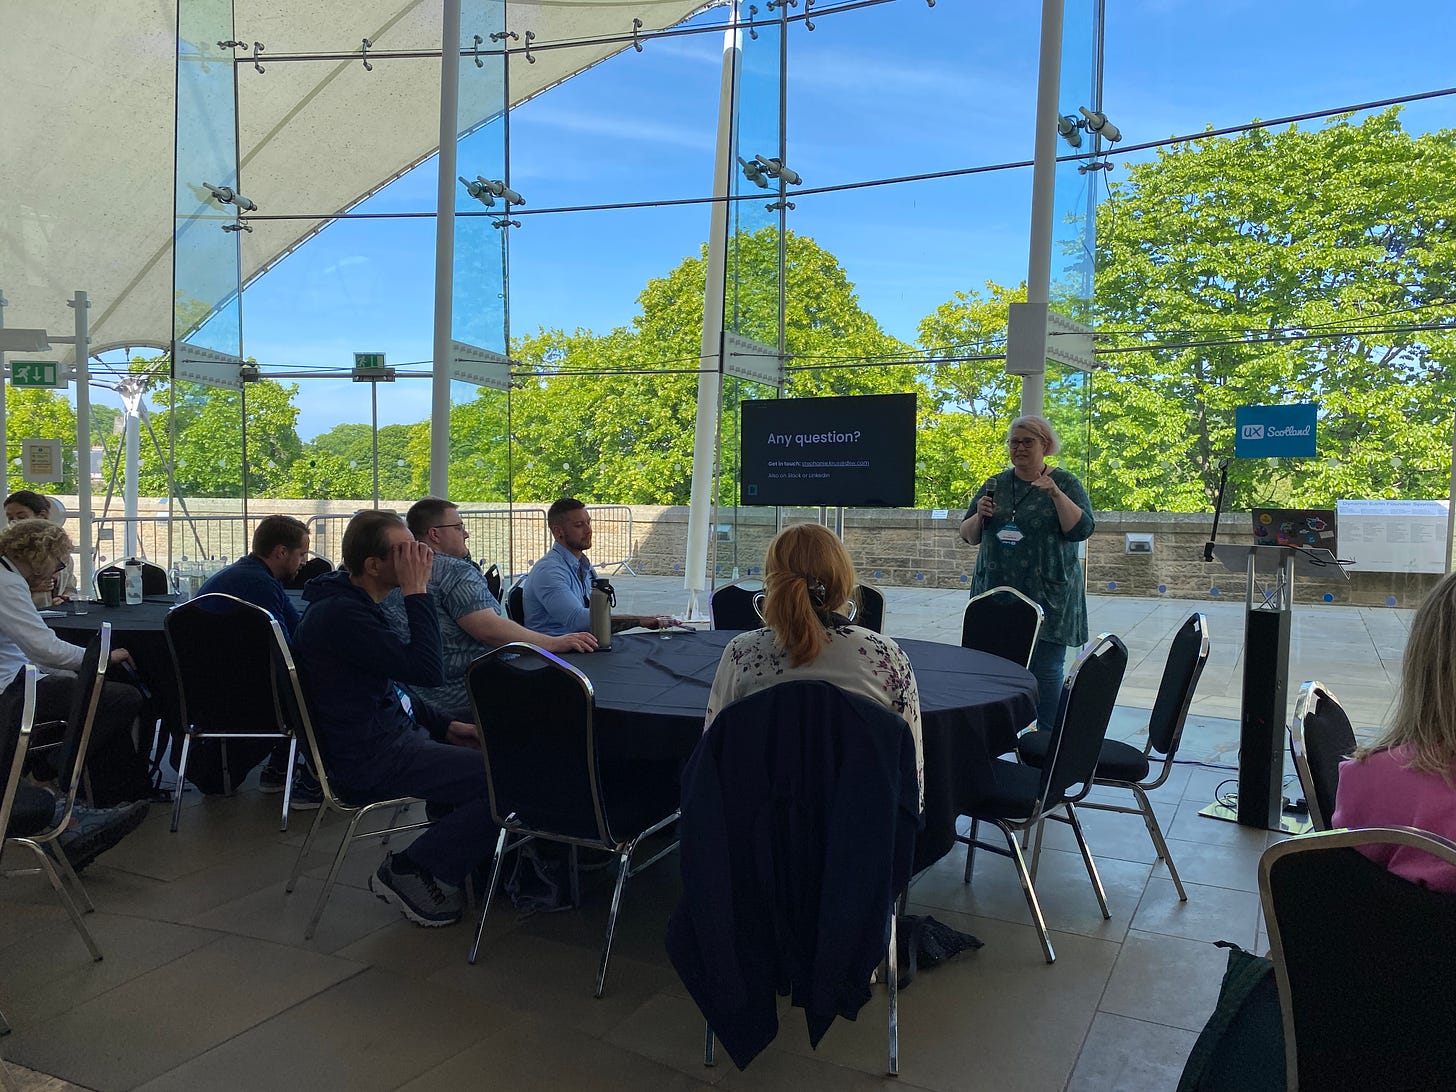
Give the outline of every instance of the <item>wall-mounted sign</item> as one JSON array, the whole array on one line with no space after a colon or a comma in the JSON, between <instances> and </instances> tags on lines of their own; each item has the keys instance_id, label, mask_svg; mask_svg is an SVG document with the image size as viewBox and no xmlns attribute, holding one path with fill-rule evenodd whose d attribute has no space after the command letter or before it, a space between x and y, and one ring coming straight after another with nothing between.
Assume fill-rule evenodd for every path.
<instances>
[{"instance_id":1,"label":"wall-mounted sign","mask_svg":"<svg viewBox=\"0 0 1456 1092\"><path fill-rule=\"evenodd\" d=\"M1237 458L1312 457L1316 455L1317 406L1314 402L1288 405L1260 406L1241 406L1236 409L1236 433L1235 454Z\"/></svg>"},{"instance_id":2,"label":"wall-mounted sign","mask_svg":"<svg viewBox=\"0 0 1456 1092\"><path fill-rule=\"evenodd\" d=\"M69 383L69 368L63 368L57 360L13 360L10 362L11 386L19 388L45 388L66 389Z\"/></svg>"},{"instance_id":3,"label":"wall-mounted sign","mask_svg":"<svg viewBox=\"0 0 1456 1092\"><path fill-rule=\"evenodd\" d=\"M22 456L22 479L29 483L53 483L63 480L62 448L61 441L57 439L36 439L21 440Z\"/></svg>"}]
</instances>

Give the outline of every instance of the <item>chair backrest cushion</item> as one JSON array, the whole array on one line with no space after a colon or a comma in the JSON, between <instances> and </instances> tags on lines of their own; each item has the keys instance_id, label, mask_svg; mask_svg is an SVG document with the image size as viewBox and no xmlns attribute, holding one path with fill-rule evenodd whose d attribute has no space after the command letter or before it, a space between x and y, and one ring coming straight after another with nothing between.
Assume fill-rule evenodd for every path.
<instances>
[{"instance_id":1,"label":"chair backrest cushion","mask_svg":"<svg viewBox=\"0 0 1456 1092\"><path fill-rule=\"evenodd\" d=\"M524 588L522 582L517 582L508 593L505 605L508 617L518 624L524 625Z\"/></svg>"},{"instance_id":2,"label":"chair backrest cushion","mask_svg":"<svg viewBox=\"0 0 1456 1092\"><path fill-rule=\"evenodd\" d=\"M709 604L712 628L723 630L751 630L760 628L763 623L753 606L754 594L763 589L761 582L756 580L749 583L732 583L715 589L710 598Z\"/></svg>"},{"instance_id":3,"label":"chair backrest cushion","mask_svg":"<svg viewBox=\"0 0 1456 1092\"><path fill-rule=\"evenodd\" d=\"M275 732L293 728L280 701L282 667L272 616L262 608L228 595L206 594L168 612L164 626L175 669L184 729L210 734Z\"/></svg>"},{"instance_id":4,"label":"chair backrest cushion","mask_svg":"<svg viewBox=\"0 0 1456 1092\"><path fill-rule=\"evenodd\" d=\"M286 588L297 590L302 588L309 580L332 571L335 567L328 559L318 556L313 556L303 563L295 575L283 582Z\"/></svg>"},{"instance_id":5,"label":"chair backrest cushion","mask_svg":"<svg viewBox=\"0 0 1456 1092\"><path fill-rule=\"evenodd\" d=\"M856 591L859 607L858 612L854 620L857 625L877 633L884 633L885 601L883 593L877 588L861 584Z\"/></svg>"},{"instance_id":6,"label":"chair backrest cushion","mask_svg":"<svg viewBox=\"0 0 1456 1092\"><path fill-rule=\"evenodd\" d=\"M1302 719L1302 731L1306 762L1323 827L1328 828L1335 806L1340 763L1355 750L1357 743L1350 720L1339 701L1328 691L1317 685L1311 688L1310 697Z\"/></svg>"},{"instance_id":7,"label":"chair backrest cushion","mask_svg":"<svg viewBox=\"0 0 1456 1092\"><path fill-rule=\"evenodd\" d=\"M976 596L968 603L963 617L962 646L1000 656L1024 667L1029 664L1042 619L1042 612L1039 606L1011 589L998 587Z\"/></svg>"},{"instance_id":8,"label":"chair backrest cushion","mask_svg":"<svg viewBox=\"0 0 1456 1092\"><path fill-rule=\"evenodd\" d=\"M1090 789L1128 659L1127 648L1120 639L1105 633L1090 643L1067 674L1058 708L1054 737L1048 747L1048 758L1043 767L1042 796L1044 809L1066 800L1081 800Z\"/></svg>"},{"instance_id":9,"label":"chair backrest cushion","mask_svg":"<svg viewBox=\"0 0 1456 1092\"><path fill-rule=\"evenodd\" d=\"M1406 827L1309 834L1271 847L1261 859L1259 880L1285 1015L1286 1044L1292 1039L1301 1089L1434 1089L1456 1087L1456 947L1456 897L1411 884L1367 858L1357 847L1392 842L1428 849L1456 866L1456 845Z\"/></svg>"},{"instance_id":10,"label":"chair backrest cushion","mask_svg":"<svg viewBox=\"0 0 1456 1092\"><path fill-rule=\"evenodd\" d=\"M477 716L488 777L492 813L498 824L514 814L525 827L604 843L611 840L601 788L593 724L594 700L589 681L574 668L544 650L516 642L498 648L471 663L464 680Z\"/></svg>"},{"instance_id":11,"label":"chair backrest cushion","mask_svg":"<svg viewBox=\"0 0 1456 1092\"><path fill-rule=\"evenodd\" d=\"M680 831L683 894L668 926L668 956L735 1063L744 1067L777 1033L774 993L787 988L806 1013L811 1043L817 1043L836 1015L856 1013L869 996L870 972L884 955L891 899L908 881L919 814L913 739L904 720L879 704L820 681L794 681L777 685L735 701L717 715L684 770Z\"/></svg>"},{"instance_id":12,"label":"chair backrest cushion","mask_svg":"<svg viewBox=\"0 0 1456 1092\"><path fill-rule=\"evenodd\" d=\"M1191 700L1208 658L1207 622L1202 613L1195 613L1184 622L1172 640L1149 721L1149 735L1153 750L1159 754L1170 756L1176 751L1186 720Z\"/></svg>"}]
</instances>

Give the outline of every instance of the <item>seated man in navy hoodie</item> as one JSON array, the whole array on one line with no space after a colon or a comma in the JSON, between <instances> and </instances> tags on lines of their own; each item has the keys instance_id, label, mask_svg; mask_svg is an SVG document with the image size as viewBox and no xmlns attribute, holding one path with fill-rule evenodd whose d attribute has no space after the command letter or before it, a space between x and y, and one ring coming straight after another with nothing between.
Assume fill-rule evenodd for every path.
<instances>
[{"instance_id":1,"label":"seated man in navy hoodie","mask_svg":"<svg viewBox=\"0 0 1456 1092\"><path fill-rule=\"evenodd\" d=\"M408 848L388 855L368 884L377 897L396 905L409 920L426 927L454 924L463 913L462 884L475 868L493 853L497 831L490 819L485 773L476 726L449 718L423 703L414 704L414 720L404 711L392 680L415 686L439 686L443 682L442 647L434 604L427 590L433 557L430 547L415 540L399 517L389 512L364 511L351 520L341 542L343 568L310 581L303 596L308 604L293 640L328 775L339 797L354 804L408 795L454 809L425 829ZM409 625L408 641L396 636L378 604L397 586L402 592Z\"/></svg>"}]
</instances>

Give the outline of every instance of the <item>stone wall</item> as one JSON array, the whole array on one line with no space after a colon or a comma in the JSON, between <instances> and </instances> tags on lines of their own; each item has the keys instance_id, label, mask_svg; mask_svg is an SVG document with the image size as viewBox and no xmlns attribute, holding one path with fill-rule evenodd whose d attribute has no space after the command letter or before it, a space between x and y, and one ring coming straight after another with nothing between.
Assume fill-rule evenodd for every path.
<instances>
[{"instance_id":1,"label":"stone wall","mask_svg":"<svg viewBox=\"0 0 1456 1092\"><path fill-rule=\"evenodd\" d=\"M1207 513L1097 513L1097 531L1087 543L1087 590L1098 595L1165 596L1181 599L1244 598L1244 576L1202 560L1211 518ZM958 539L959 510L940 515L927 510L848 510L843 535L864 580L889 586L968 589L978 550ZM633 571L650 575L681 575L686 545L687 507L635 506L598 512L596 556L605 563L629 558ZM1303 602L1326 601L1363 606L1415 607L1440 576L1425 574L1352 573L1349 582L1296 580L1296 599ZM776 524L774 509L741 509L714 534L713 562L719 582L757 573ZM192 516L217 520L216 533L224 536L210 552L234 558L246 550L242 527L229 527L225 518L239 511L237 500L196 499L186 502ZM546 504L522 504L511 535L517 569L523 571L540 554ZM258 500L248 504L251 518L279 511L305 518L326 515L343 518L357 510L362 502ZM505 555L507 549L502 520L478 519L472 523L472 550L480 557ZM1220 541L1247 542L1251 518L1247 512L1232 512L1222 517ZM1152 552L1127 553L1126 535L1152 535ZM784 509L785 523L820 519L820 508ZM316 549L337 561L337 542L315 541ZM404 513L409 500L383 500L382 505ZM167 511L153 503L141 504L144 517ZM75 512L75 497L61 497L70 512ZM181 542L179 519L173 521L174 541ZM343 520L328 521L336 538ZM165 549L149 549L150 556L165 556Z\"/></svg>"}]
</instances>

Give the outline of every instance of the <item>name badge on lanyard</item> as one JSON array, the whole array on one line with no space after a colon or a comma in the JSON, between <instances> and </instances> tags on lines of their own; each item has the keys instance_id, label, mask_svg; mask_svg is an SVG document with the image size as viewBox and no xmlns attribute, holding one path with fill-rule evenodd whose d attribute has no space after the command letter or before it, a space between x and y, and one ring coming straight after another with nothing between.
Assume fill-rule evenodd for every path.
<instances>
[{"instance_id":1,"label":"name badge on lanyard","mask_svg":"<svg viewBox=\"0 0 1456 1092\"><path fill-rule=\"evenodd\" d=\"M1015 523L1009 523L996 532L997 539L1006 549L1014 549L1022 540L1024 536Z\"/></svg>"}]
</instances>

